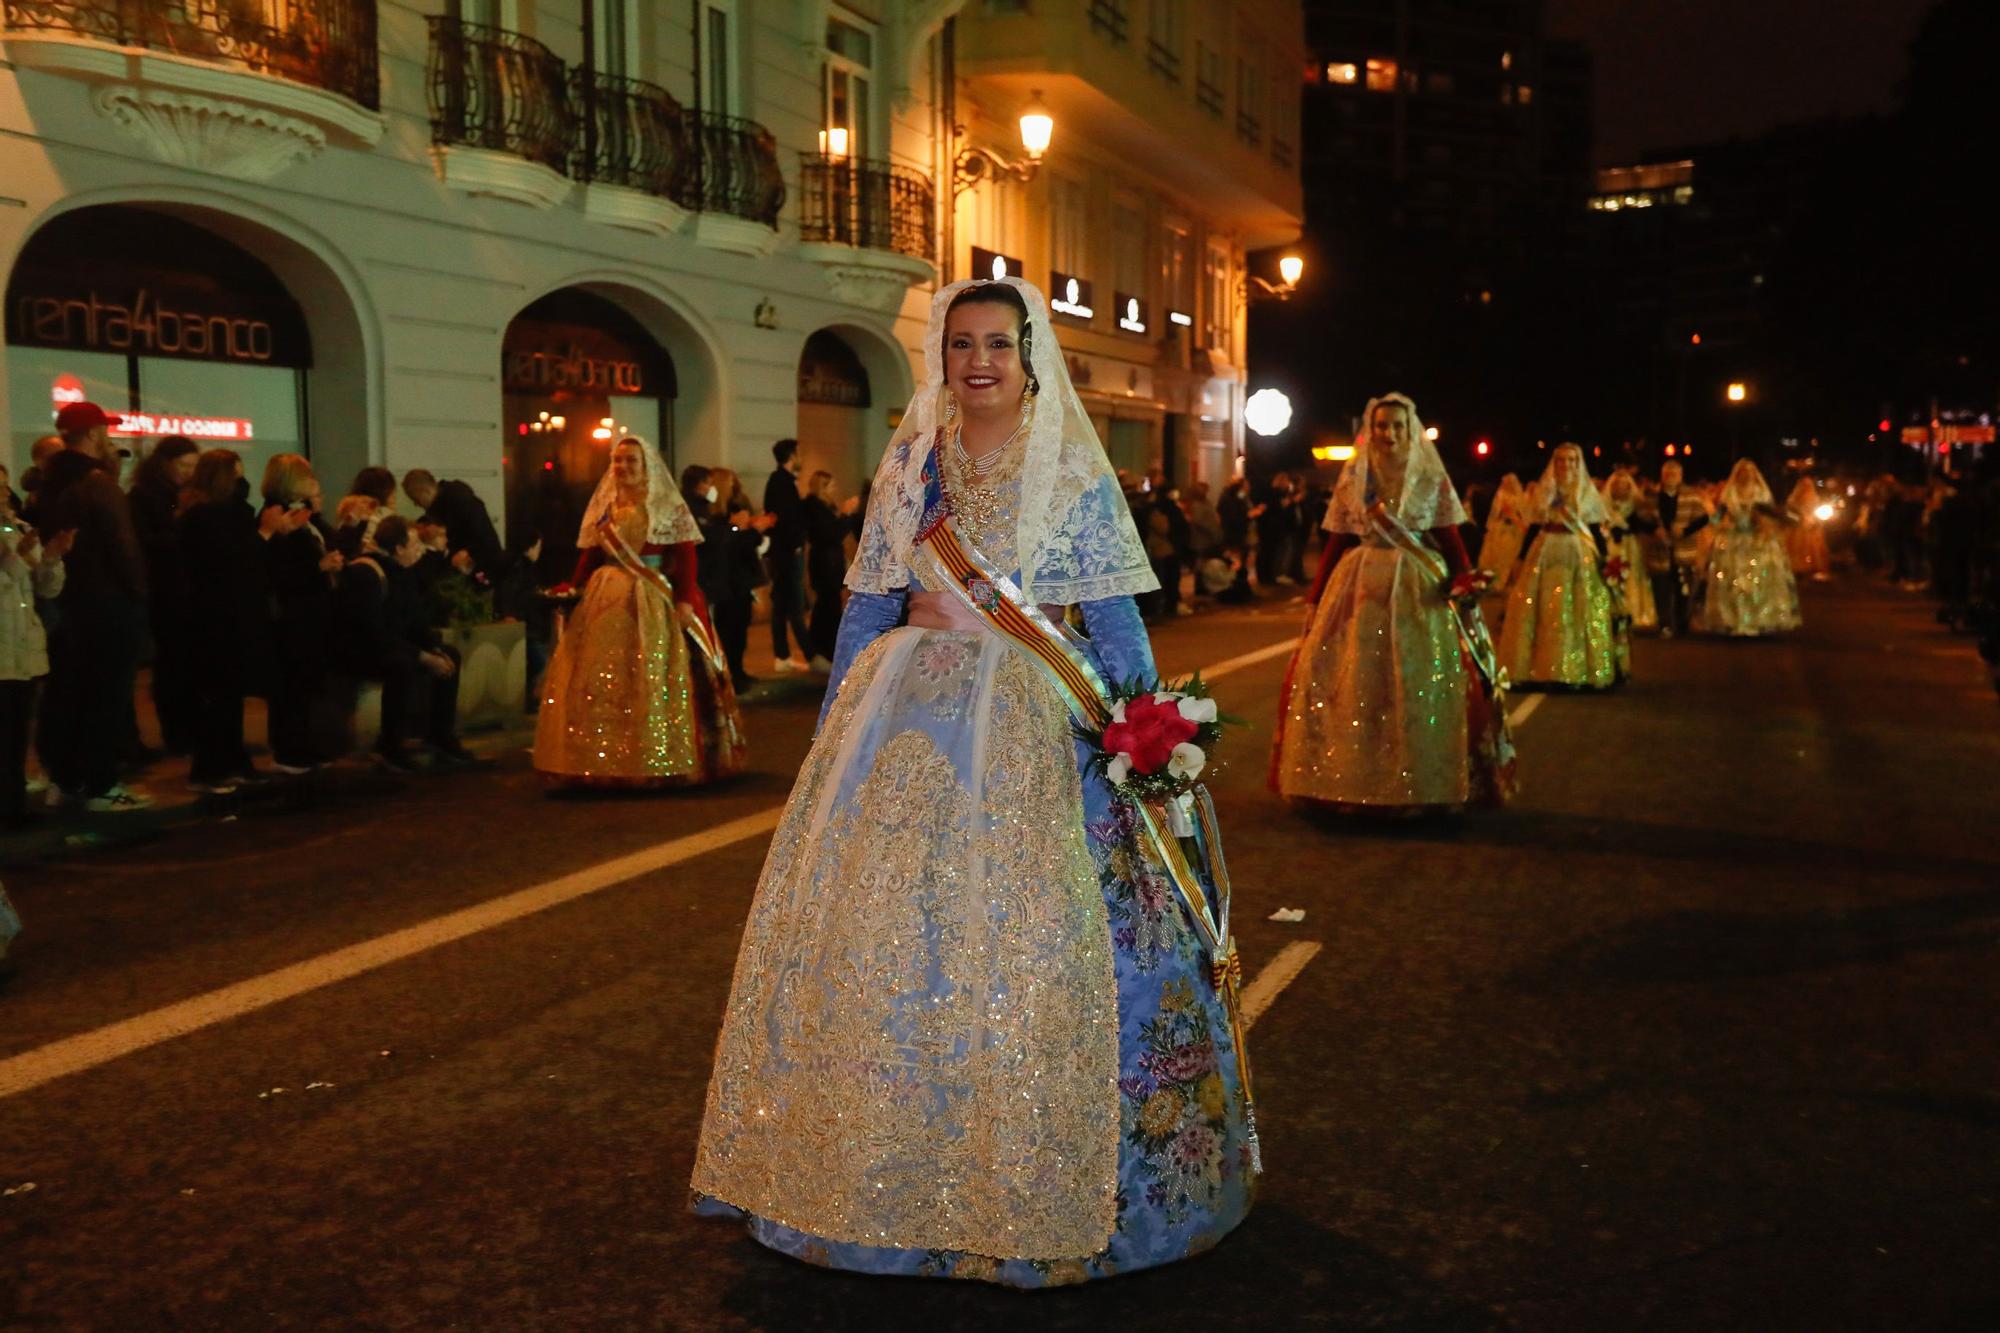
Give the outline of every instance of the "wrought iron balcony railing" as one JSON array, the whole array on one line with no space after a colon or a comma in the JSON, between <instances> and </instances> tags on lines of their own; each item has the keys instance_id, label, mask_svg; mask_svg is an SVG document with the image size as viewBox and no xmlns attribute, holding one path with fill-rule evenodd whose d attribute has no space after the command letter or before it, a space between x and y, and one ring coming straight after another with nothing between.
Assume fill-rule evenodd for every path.
<instances>
[{"instance_id":1,"label":"wrought iron balcony railing","mask_svg":"<svg viewBox=\"0 0 2000 1333\"><path fill-rule=\"evenodd\" d=\"M685 196L693 163L687 117L681 106L665 89L648 82L578 68L572 72L572 102L580 123L571 173L577 179L627 187L678 202Z\"/></svg>"},{"instance_id":2,"label":"wrought iron balcony railing","mask_svg":"<svg viewBox=\"0 0 2000 1333\"><path fill-rule=\"evenodd\" d=\"M836 242L934 260L936 200L932 180L917 171L882 161L803 154L801 168L800 226L802 239L811 242Z\"/></svg>"},{"instance_id":3,"label":"wrought iron balcony railing","mask_svg":"<svg viewBox=\"0 0 2000 1333\"><path fill-rule=\"evenodd\" d=\"M29 33L63 33L116 45L146 48L242 68L337 93L372 111L380 109L376 3L371 0L4 0L4 29Z\"/></svg>"},{"instance_id":4,"label":"wrought iron balcony railing","mask_svg":"<svg viewBox=\"0 0 2000 1333\"><path fill-rule=\"evenodd\" d=\"M1115 45L1122 45L1127 41L1129 20L1124 0L1089 0L1087 15L1092 30L1105 37Z\"/></svg>"},{"instance_id":5,"label":"wrought iron balcony railing","mask_svg":"<svg viewBox=\"0 0 2000 1333\"><path fill-rule=\"evenodd\" d=\"M510 153L568 175L577 133L564 63L544 46L526 36L445 16L430 16L429 100L435 144L462 145Z\"/></svg>"},{"instance_id":6,"label":"wrought iron balcony railing","mask_svg":"<svg viewBox=\"0 0 2000 1333\"><path fill-rule=\"evenodd\" d=\"M775 139L767 128L754 121L708 113L686 116L692 150L680 201L685 207L707 212L726 213L775 228L786 193L778 163Z\"/></svg>"}]
</instances>

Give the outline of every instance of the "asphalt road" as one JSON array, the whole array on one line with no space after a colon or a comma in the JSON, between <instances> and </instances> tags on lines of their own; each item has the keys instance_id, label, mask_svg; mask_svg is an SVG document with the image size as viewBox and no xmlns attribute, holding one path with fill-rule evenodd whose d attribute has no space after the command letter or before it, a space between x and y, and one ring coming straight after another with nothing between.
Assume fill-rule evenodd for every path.
<instances>
[{"instance_id":1,"label":"asphalt road","mask_svg":"<svg viewBox=\"0 0 2000 1333\"><path fill-rule=\"evenodd\" d=\"M7 884L29 925L0 1006L0 1322L6 1328L848 1329L1070 1328L1981 1329L2000 1327L2000 710L1968 647L1936 629L1922 600L1868 585L1814 586L1802 635L1776 643L1640 642L1636 683L1612 697L1542 696L1519 730L1525 793L1508 811L1405 825L1302 818L1264 793L1261 775L1282 654L1240 665L1217 682L1225 709L1249 719L1217 780L1247 971L1254 978L1290 943L1320 945L1252 1031L1268 1175L1257 1212L1213 1254L1156 1272L1044 1295L826 1274L765 1252L732 1225L690 1217L685 1192L713 1038L765 834L809 739L815 701L800 695L751 710L755 773L712 793L580 799L544 796L519 752L489 772L334 788L324 798L13 873ZM1156 636L1169 672L1241 658L1294 632L1296 607L1193 617Z\"/></svg>"}]
</instances>

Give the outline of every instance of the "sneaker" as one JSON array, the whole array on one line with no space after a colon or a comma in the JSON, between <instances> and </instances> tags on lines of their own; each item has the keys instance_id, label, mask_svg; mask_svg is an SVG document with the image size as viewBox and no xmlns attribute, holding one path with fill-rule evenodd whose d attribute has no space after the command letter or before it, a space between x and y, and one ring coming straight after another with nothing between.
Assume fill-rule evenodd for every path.
<instances>
[{"instance_id":1,"label":"sneaker","mask_svg":"<svg viewBox=\"0 0 2000 1333\"><path fill-rule=\"evenodd\" d=\"M228 777L225 781L238 785L262 785L274 780L275 773L259 769L251 765L247 765Z\"/></svg>"},{"instance_id":2,"label":"sneaker","mask_svg":"<svg viewBox=\"0 0 2000 1333\"><path fill-rule=\"evenodd\" d=\"M295 764L273 761L271 767L274 772L287 776L304 776L317 771L319 765L313 763Z\"/></svg>"},{"instance_id":3,"label":"sneaker","mask_svg":"<svg viewBox=\"0 0 2000 1333\"><path fill-rule=\"evenodd\" d=\"M830 674L833 665L830 659L822 655L814 655L809 662L810 669L814 672L822 674Z\"/></svg>"},{"instance_id":4,"label":"sneaker","mask_svg":"<svg viewBox=\"0 0 2000 1333\"><path fill-rule=\"evenodd\" d=\"M809 669L808 665L795 659L789 658L780 658L775 661L774 668L779 674L791 674L803 672Z\"/></svg>"},{"instance_id":5,"label":"sneaker","mask_svg":"<svg viewBox=\"0 0 2000 1333\"><path fill-rule=\"evenodd\" d=\"M732 681L734 688L739 694L747 692L752 689L759 683L758 679L747 674L741 674L734 677Z\"/></svg>"},{"instance_id":6,"label":"sneaker","mask_svg":"<svg viewBox=\"0 0 2000 1333\"><path fill-rule=\"evenodd\" d=\"M378 749L374 754L374 758L377 763L390 771L402 774L414 774L420 771L420 767L405 749L399 747L395 749Z\"/></svg>"},{"instance_id":7,"label":"sneaker","mask_svg":"<svg viewBox=\"0 0 2000 1333\"><path fill-rule=\"evenodd\" d=\"M238 779L231 777L210 781L190 780L190 787L195 791L204 795L215 796L225 796L235 794L240 788L241 784Z\"/></svg>"},{"instance_id":8,"label":"sneaker","mask_svg":"<svg viewBox=\"0 0 2000 1333\"><path fill-rule=\"evenodd\" d=\"M128 788L122 785L115 785L100 795L88 798L85 804L86 810L92 813L126 813L150 808L154 803L151 796Z\"/></svg>"}]
</instances>

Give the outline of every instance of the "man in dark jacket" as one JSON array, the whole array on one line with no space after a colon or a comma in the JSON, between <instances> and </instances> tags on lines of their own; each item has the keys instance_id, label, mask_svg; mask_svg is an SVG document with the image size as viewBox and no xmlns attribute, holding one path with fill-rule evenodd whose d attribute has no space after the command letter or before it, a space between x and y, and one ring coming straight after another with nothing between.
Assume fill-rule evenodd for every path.
<instances>
[{"instance_id":1,"label":"man in dark jacket","mask_svg":"<svg viewBox=\"0 0 2000 1333\"><path fill-rule=\"evenodd\" d=\"M802 468L796 439L782 439L773 444L772 451L777 467L765 485L764 513L775 520L769 531L769 547L766 558L771 582L771 627L776 669L782 672L808 670L803 656L811 644L805 619L804 520L797 478ZM787 631L797 639L800 657L793 658Z\"/></svg>"},{"instance_id":2,"label":"man in dark jacket","mask_svg":"<svg viewBox=\"0 0 2000 1333\"><path fill-rule=\"evenodd\" d=\"M76 532L49 647L51 673L40 714L39 749L51 780L65 800L81 800L92 812L115 813L146 808L152 799L119 783L119 766L136 731L133 697L146 620L147 582L144 561L125 494L119 489L109 437L110 417L94 403L82 402L65 405L56 420L65 448L48 460L37 488L37 523L45 541L63 530Z\"/></svg>"},{"instance_id":3,"label":"man in dark jacket","mask_svg":"<svg viewBox=\"0 0 2000 1333\"><path fill-rule=\"evenodd\" d=\"M450 536L450 554L454 560L462 553L470 558L472 569L484 577L489 586L497 585L505 571L506 554L486 506L469 484L455 480L438 481L427 469L412 469L405 474L401 486L421 514L443 526Z\"/></svg>"},{"instance_id":4,"label":"man in dark jacket","mask_svg":"<svg viewBox=\"0 0 2000 1333\"><path fill-rule=\"evenodd\" d=\"M443 642L412 569L424 556L425 547L407 520L393 515L377 526L371 547L343 567L337 592L341 646L347 667L357 676L382 682L380 732L375 753L386 767L403 773L416 770L406 746L416 700L426 695L428 742L440 764L457 766L475 762L456 737L459 658Z\"/></svg>"}]
</instances>

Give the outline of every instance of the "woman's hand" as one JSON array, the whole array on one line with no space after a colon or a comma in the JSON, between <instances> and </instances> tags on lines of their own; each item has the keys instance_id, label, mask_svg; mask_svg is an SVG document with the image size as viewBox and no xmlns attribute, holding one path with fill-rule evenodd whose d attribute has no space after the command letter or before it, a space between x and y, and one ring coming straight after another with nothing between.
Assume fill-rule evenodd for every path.
<instances>
[{"instance_id":1,"label":"woman's hand","mask_svg":"<svg viewBox=\"0 0 2000 1333\"><path fill-rule=\"evenodd\" d=\"M1482 569L1470 569L1461 572L1451 579L1447 588L1447 598L1453 602L1477 597L1489 589L1494 581L1493 572Z\"/></svg>"},{"instance_id":2,"label":"woman's hand","mask_svg":"<svg viewBox=\"0 0 2000 1333\"><path fill-rule=\"evenodd\" d=\"M37 530L30 526L21 528L14 548L22 559L31 561L37 549L41 544ZM50 545L54 545L53 540Z\"/></svg>"},{"instance_id":3,"label":"woman's hand","mask_svg":"<svg viewBox=\"0 0 2000 1333\"><path fill-rule=\"evenodd\" d=\"M266 507L260 512L258 522L258 536L267 540L281 533L295 530L296 525L291 522L289 512L280 506L273 505Z\"/></svg>"},{"instance_id":4,"label":"woman's hand","mask_svg":"<svg viewBox=\"0 0 2000 1333\"><path fill-rule=\"evenodd\" d=\"M421 664L436 678L445 678L455 674L456 666L448 655L438 652L424 652L420 657Z\"/></svg>"},{"instance_id":5,"label":"woman's hand","mask_svg":"<svg viewBox=\"0 0 2000 1333\"><path fill-rule=\"evenodd\" d=\"M338 573L344 568L345 556L339 551L329 551L321 557L318 566L320 571L326 573Z\"/></svg>"}]
</instances>

